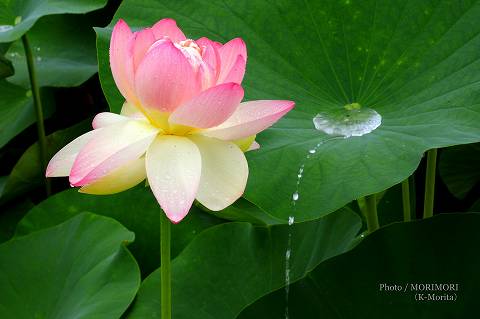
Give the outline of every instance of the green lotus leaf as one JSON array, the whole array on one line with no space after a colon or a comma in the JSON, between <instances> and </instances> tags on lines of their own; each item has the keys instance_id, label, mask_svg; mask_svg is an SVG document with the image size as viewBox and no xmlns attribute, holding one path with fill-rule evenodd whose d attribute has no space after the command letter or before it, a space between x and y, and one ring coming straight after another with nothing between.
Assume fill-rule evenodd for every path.
<instances>
[{"instance_id":1,"label":"green lotus leaf","mask_svg":"<svg viewBox=\"0 0 480 319\"><path fill-rule=\"evenodd\" d=\"M22 155L11 171L9 175L3 177L2 183L0 183L0 204L8 201L14 198L22 196L27 192L44 185L45 175L42 174L40 157L38 142L29 147ZM90 125L90 121L84 121L67 129L61 130L47 136L47 157L50 158L64 146L78 136L87 131Z\"/></svg>"},{"instance_id":2,"label":"green lotus leaf","mask_svg":"<svg viewBox=\"0 0 480 319\"><path fill-rule=\"evenodd\" d=\"M480 167L480 144L469 144L443 149L440 155L439 164L439 172L442 179L451 193L459 199L464 199L467 195L480 181L480 172L478 168Z\"/></svg>"},{"instance_id":3,"label":"green lotus leaf","mask_svg":"<svg viewBox=\"0 0 480 319\"><path fill-rule=\"evenodd\" d=\"M0 79L0 94L1 98L0 103L0 147L4 146L7 143L13 138L36 121L36 118L31 91L9 83L5 79ZM53 112L53 105L50 101L52 97L50 92L42 89L42 94L44 101L44 107L45 117L49 117Z\"/></svg>"},{"instance_id":4,"label":"green lotus leaf","mask_svg":"<svg viewBox=\"0 0 480 319\"><path fill-rule=\"evenodd\" d=\"M14 74L14 71L13 66L10 60L6 59L3 55L0 55L0 80L4 78L8 77Z\"/></svg>"},{"instance_id":5,"label":"green lotus leaf","mask_svg":"<svg viewBox=\"0 0 480 319\"><path fill-rule=\"evenodd\" d=\"M56 15L41 18L29 32L28 38L34 57L35 68L39 86L67 87L80 85L98 71L97 67L95 47L95 34L86 17L78 15ZM17 41L11 46L6 55L13 63L15 74L8 79L9 82L26 87L30 87L29 77L24 49L21 41Z\"/></svg>"},{"instance_id":6,"label":"green lotus leaf","mask_svg":"<svg viewBox=\"0 0 480 319\"><path fill-rule=\"evenodd\" d=\"M134 298L140 283L139 267L124 245L133 241L135 235L113 219L85 213L54 227L41 230L25 236L17 237L0 245L0 310L0 318L30 319L35 318L53 319L58 318L84 318L113 319L119 318Z\"/></svg>"},{"instance_id":7,"label":"green lotus leaf","mask_svg":"<svg viewBox=\"0 0 480 319\"><path fill-rule=\"evenodd\" d=\"M97 196L79 193L76 189L67 190L50 197L32 209L18 224L16 235L21 235L59 224L72 217L86 211L116 219L136 234L135 242L129 245L129 249L139 263L143 276L147 275L160 266L160 214L163 214L158 203L155 199L149 188L140 185L135 188L118 194L102 196ZM205 229L223 222L222 220L205 213L193 207L186 218L179 224L172 228L172 256L174 257L180 253L191 240Z\"/></svg>"},{"instance_id":8,"label":"green lotus leaf","mask_svg":"<svg viewBox=\"0 0 480 319\"><path fill-rule=\"evenodd\" d=\"M346 253L328 260L318 266L304 278L290 287L289 310L291 318L313 319L366 318L378 319L389 318L474 318L478 312L477 292L480 281L477 275L480 259L475 247L479 241L480 213L468 213L466 214L441 214L430 219L406 223L398 223L387 226L366 237L358 246ZM258 301L243 311L238 319L270 319L283 317L285 310L285 291L279 290ZM438 289L433 284L440 285L448 289L453 285L455 290L446 290Z\"/></svg>"},{"instance_id":9,"label":"green lotus leaf","mask_svg":"<svg viewBox=\"0 0 480 319\"><path fill-rule=\"evenodd\" d=\"M38 19L44 16L49 15L67 13L86 13L103 7L108 2L105 0L74 0L52 1L47 1L27 0L23 1L7 0L0 0L0 42L12 42L18 39L30 29Z\"/></svg>"}]
</instances>

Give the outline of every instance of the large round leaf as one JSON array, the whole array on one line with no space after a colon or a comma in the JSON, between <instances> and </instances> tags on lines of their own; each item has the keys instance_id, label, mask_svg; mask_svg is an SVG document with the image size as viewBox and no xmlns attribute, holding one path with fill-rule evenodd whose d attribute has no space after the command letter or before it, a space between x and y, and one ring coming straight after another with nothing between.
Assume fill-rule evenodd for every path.
<instances>
[{"instance_id":1,"label":"large round leaf","mask_svg":"<svg viewBox=\"0 0 480 319\"><path fill-rule=\"evenodd\" d=\"M430 148L480 141L480 27L480 1L421 0L417 1L356 0L294 1L235 0L189 1L126 0L121 5L109 27L97 30L98 38L97 45L101 83L112 110L119 111L123 101L114 84L108 64L108 46L111 28L120 17L134 27L145 27L164 17L174 18L190 38L206 36L222 42L240 36L246 41L249 53L246 79L244 83L247 99L290 99L296 101L297 107L272 129L257 136L262 149L249 153L250 177L245 196L250 201L275 217L285 220L292 213L291 198L295 190L299 167L305 162L304 176L300 185L296 216L297 220L313 219L333 211L356 198L383 190L403 180L416 168L424 151ZM314 129L312 120L317 113L341 110L349 103L356 103L376 110L382 117L382 125L369 135L325 142L313 156L308 151L328 137Z\"/></svg>"},{"instance_id":2,"label":"large round leaf","mask_svg":"<svg viewBox=\"0 0 480 319\"><path fill-rule=\"evenodd\" d=\"M110 319L119 318L133 299L140 283L140 276L137 264L124 245L134 240L134 234L112 219L89 214L83 214L73 218L58 226L32 233L22 237L18 237L0 245L0 318L30 319L35 318L53 319L66 318L87 318Z\"/></svg>"},{"instance_id":3,"label":"large round leaf","mask_svg":"<svg viewBox=\"0 0 480 319\"><path fill-rule=\"evenodd\" d=\"M82 16L70 15L58 15L45 17L39 20L29 33L29 40L33 53L39 86L77 86L97 72L95 45L95 35L86 18ZM8 79L9 82L26 87L30 85L24 49L21 41L16 41L7 52L7 57L12 61L16 73Z\"/></svg>"},{"instance_id":4,"label":"large round leaf","mask_svg":"<svg viewBox=\"0 0 480 319\"><path fill-rule=\"evenodd\" d=\"M0 42L11 42L18 39L32 27L39 18L46 15L65 13L84 13L101 8L107 3L107 0L75 0L53 1L44 1L28 0L22 1L0 0Z\"/></svg>"},{"instance_id":5,"label":"large round leaf","mask_svg":"<svg viewBox=\"0 0 480 319\"><path fill-rule=\"evenodd\" d=\"M213 227L205 231L193 240L191 244L173 261L172 268L173 318L198 319L212 318L224 319L235 318L242 309L265 294L284 286L286 273L286 253L290 256L289 262L290 266L289 276L292 282L302 277L322 261L346 251L360 228L360 221L356 214L348 210L343 210L323 218L310 222L289 225L280 225L268 227L255 227L248 223L232 222ZM157 270L144 281L136 301L128 318L160 318L160 272Z\"/></svg>"},{"instance_id":6,"label":"large round leaf","mask_svg":"<svg viewBox=\"0 0 480 319\"><path fill-rule=\"evenodd\" d=\"M81 194L75 189L65 191L50 197L35 207L22 219L17 227L17 236L58 224L85 211L114 218L136 234L136 241L128 247L141 266L142 274L147 275L160 266L160 214L163 213L149 188L140 185L136 188L117 194L104 196ZM194 207L184 220L172 229L172 256L178 255L196 235L205 229L223 221L202 212Z\"/></svg>"},{"instance_id":7,"label":"large round leaf","mask_svg":"<svg viewBox=\"0 0 480 319\"><path fill-rule=\"evenodd\" d=\"M407 223L397 223L383 228L364 239L357 247L345 254L331 259L321 264L304 279L292 285L290 290L289 311L292 318L312 319L317 318L333 319L346 318L474 318L478 313L478 296L480 257L477 251L477 246L480 239L480 214L450 214L437 216L431 219ZM247 319L270 319L283 317L285 309L285 291L278 291L263 298L245 310L238 318ZM458 284L458 290L452 291L425 289L425 284ZM386 290L381 284L387 284L390 288L396 285L401 291Z\"/></svg>"}]
</instances>

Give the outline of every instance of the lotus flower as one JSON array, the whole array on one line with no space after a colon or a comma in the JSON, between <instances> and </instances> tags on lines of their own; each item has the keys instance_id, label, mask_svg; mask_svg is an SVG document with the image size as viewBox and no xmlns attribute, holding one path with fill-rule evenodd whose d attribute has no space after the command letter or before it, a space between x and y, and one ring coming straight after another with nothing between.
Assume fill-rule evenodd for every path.
<instances>
[{"instance_id":1,"label":"lotus flower","mask_svg":"<svg viewBox=\"0 0 480 319\"><path fill-rule=\"evenodd\" d=\"M243 194L248 176L248 165L243 151L260 147L254 141L256 134L269 127L295 106L291 101L260 100L241 103L244 93L241 84L245 71L247 56L245 43L238 37L222 45L206 38L195 40L187 39L173 19L163 19L150 28L132 33L128 25L121 19L114 27L110 45L110 64L115 83L126 100L120 114L100 113L93 120L93 130L79 137L67 145L52 158L47 168L46 177L69 176L70 185L81 187L80 192L92 194L112 194L131 188L146 179L161 207L172 222L177 223L185 217L195 199L210 210L219 211L230 205Z\"/></svg>"}]
</instances>

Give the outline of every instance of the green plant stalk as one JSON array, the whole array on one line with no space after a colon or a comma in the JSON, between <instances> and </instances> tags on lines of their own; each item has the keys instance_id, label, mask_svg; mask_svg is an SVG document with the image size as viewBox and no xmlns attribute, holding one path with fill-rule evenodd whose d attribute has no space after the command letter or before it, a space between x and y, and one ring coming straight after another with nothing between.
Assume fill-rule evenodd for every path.
<instances>
[{"instance_id":1,"label":"green plant stalk","mask_svg":"<svg viewBox=\"0 0 480 319\"><path fill-rule=\"evenodd\" d=\"M411 219L410 195L410 192L409 177L402 182L402 192L403 212L404 221L410 221Z\"/></svg>"},{"instance_id":2,"label":"green plant stalk","mask_svg":"<svg viewBox=\"0 0 480 319\"><path fill-rule=\"evenodd\" d=\"M437 149L432 149L427 152L427 164L426 173L425 188L424 207L423 218L433 217L434 195L435 183L436 165L437 153Z\"/></svg>"},{"instance_id":3,"label":"green plant stalk","mask_svg":"<svg viewBox=\"0 0 480 319\"><path fill-rule=\"evenodd\" d=\"M45 132L43 111L39 88L37 80L33 55L30 45L27 38L26 34L22 36L22 41L25 53L30 82L33 98L34 106L36 114L37 122L37 131L39 147L39 152L41 168L41 176L44 176L47 165L47 149L46 136ZM51 195L51 185L49 179L45 178L45 187L47 196Z\"/></svg>"},{"instance_id":4,"label":"green plant stalk","mask_svg":"<svg viewBox=\"0 0 480 319\"><path fill-rule=\"evenodd\" d=\"M409 178L409 182L410 202L411 212L411 216L413 220L416 219L416 184L414 175L411 175Z\"/></svg>"},{"instance_id":5,"label":"green plant stalk","mask_svg":"<svg viewBox=\"0 0 480 319\"><path fill-rule=\"evenodd\" d=\"M161 267L161 319L171 319L172 306L171 305L171 251L170 253L171 247L171 222L163 212L161 212L160 231Z\"/></svg>"},{"instance_id":6,"label":"green plant stalk","mask_svg":"<svg viewBox=\"0 0 480 319\"><path fill-rule=\"evenodd\" d=\"M365 220L366 218L368 232L370 233L378 229L379 228L379 224L377 210L376 198L375 194L373 194L365 197L366 210L365 211Z\"/></svg>"}]
</instances>

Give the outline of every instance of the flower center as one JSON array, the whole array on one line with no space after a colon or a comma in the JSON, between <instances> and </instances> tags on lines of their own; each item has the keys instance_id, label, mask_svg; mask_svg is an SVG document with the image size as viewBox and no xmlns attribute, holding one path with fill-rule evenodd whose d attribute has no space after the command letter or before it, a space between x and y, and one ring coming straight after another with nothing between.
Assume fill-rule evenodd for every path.
<instances>
[{"instance_id":1,"label":"flower center","mask_svg":"<svg viewBox=\"0 0 480 319\"><path fill-rule=\"evenodd\" d=\"M202 51L200 47L196 44L194 40L189 39L182 41L178 43L174 43L175 46L181 50L184 55L193 67L194 67L196 71L198 68L202 63Z\"/></svg>"}]
</instances>

